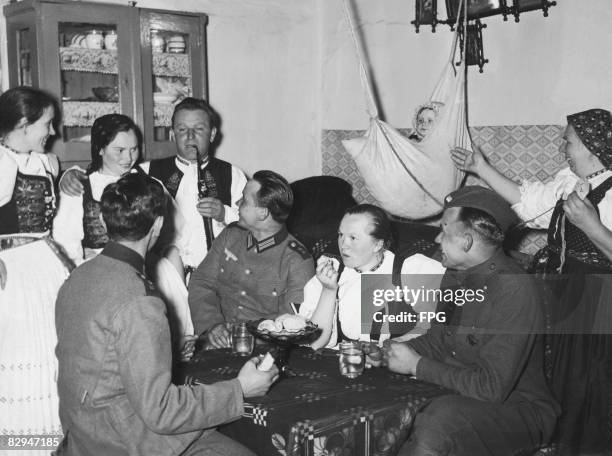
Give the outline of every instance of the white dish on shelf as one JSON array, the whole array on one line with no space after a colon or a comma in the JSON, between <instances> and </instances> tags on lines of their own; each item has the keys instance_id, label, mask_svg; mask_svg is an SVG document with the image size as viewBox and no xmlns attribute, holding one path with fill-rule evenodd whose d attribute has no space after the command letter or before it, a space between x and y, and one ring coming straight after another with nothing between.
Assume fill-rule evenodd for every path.
<instances>
[{"instance_id":1,"label":"white dish on shelf","mask_svg":"<svg viewBox=\"0 0 612 456\"><path fill-rule=\"evenodd\" d=\"M74 142L91 142L91 136L90 134L86 134L86 135L72 139L71 141Z\"/></svg>"},{"instance_id":2,"label":"white dish on shelf","mask_svg":"<svg viewBox=\"0 0 612 456\"><path fill-rule=\"evenodd\" d=\"M153 93L153 98L155 103L168 104L172 103L176 100L177 96L175 94L171 94L160 92L155 92L157 93Z\"/></svg>"}]
</instances>

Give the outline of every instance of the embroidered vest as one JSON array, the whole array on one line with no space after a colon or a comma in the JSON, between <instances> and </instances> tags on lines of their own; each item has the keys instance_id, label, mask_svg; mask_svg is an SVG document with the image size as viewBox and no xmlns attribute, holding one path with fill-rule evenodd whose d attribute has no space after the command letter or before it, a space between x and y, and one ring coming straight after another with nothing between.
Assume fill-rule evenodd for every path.
<instances>
[{"instance_id":1,"label":"embroidered vest","mask_svg":"<svg viewBox=\"0 0 612 456\"><path fill-rule=\"evenodd\" d=\"M83 200L83 227L84 237L81 244L85 248L97 249L102 248L107 244L109 240L105 226L102 221L101 216L101 208L100 203L93 198L91 183L89 179L83 182L84 187Z\"/></svg>"},{"instance_id":2,"label":"embroidered vest","mask_svg":"<svg viewBox=\"0 0 612 456\"><path fill-rule=\"evenodd\" d=\"M23 174L18 171L11 201L0 208L0 234L23 233L38 233L47 231L51 229L52 221L56 209L55 198L52 191L52 180L46 176L38 176Z\"/></svg>"},{"instance_id":3,"label":"embroidered vest","mask_svg":"<svg viewBox=\"0 0 612 456\"><path fill-rule=\"evenodd\" d=\"M170 194L175 198L183 175L182 171L176 166L176 157L168 157L162 159L152 160L150 164L149 174L162 182ZM211 158L206 168L212 175L215 181L219 200L225 205L231 206L231 195L232 173L231 164L222 160Z\"/></svg>"},{"instance_id":4,"label":"embroidered vest","mask_svg":"<svg viewBox=\"0 0 612 456\"><path fill-rule=\"evenodd\" d=\"M567 219L564 215L563 206L564 201L559 199L554 210L548 230L548 246L537 253L534 262L536 270L541 270L537 263L547 263L546 269L548 272L555 267L562 248L563 239L561 235L561 225L563 218L565 221L565 229L564 233L566 248L566 255L584 263L590 264L609 269L612 269L612 262L606 256L589 238L586 234ZM612 177L610 177L594 189L590 191L587 197L599 214L599 210L597 206L603 199L607 191L612 188ZM547 257L547 253L553 254Z\"/></svg>"}]
</instances>

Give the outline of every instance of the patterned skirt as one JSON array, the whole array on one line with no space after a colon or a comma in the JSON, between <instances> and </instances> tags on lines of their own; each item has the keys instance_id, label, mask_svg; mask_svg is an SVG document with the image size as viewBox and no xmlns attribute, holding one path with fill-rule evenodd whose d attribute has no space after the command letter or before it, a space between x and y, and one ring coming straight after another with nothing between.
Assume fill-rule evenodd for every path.
<instances>
[{"instance_id":1,"label":"patterned skirt","mask_svg":"<svg viewBox=\"0 0 612 456\"><path fill-rule=\"evenodd\" d=\"M612 270L568 257L563 268L563 274L558 274L559 258L557 252L549 248L541 250L536 257L535 271L544 281L542 301L545 307L548 333L546 337L546 372L551 388L562 409L554 439L560 455L599 454L612 454Z\"/></svg>"},{"instance_id":2,"label":"patterned skirt","mask_svg":"<svg viewBox=\"0 0 612 456\"><path fill-rule=\"evenodd\" d=\"M57 360L54 352L57 341L55 327L55 301L59 289L70 272L70 264L51 240L45 237L13 235L0 237L0 258L7 268L7 280L5 288L0 290L0 433L5 435L34 434L54 435L62 433L58 413L57 370Z\"/></svg>"}]
</instances>

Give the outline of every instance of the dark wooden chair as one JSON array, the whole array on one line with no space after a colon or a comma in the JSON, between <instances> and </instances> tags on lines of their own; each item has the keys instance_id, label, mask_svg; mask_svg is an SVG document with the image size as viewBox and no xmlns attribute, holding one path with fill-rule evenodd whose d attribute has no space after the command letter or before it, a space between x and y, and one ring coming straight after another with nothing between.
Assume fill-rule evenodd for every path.
<instances>
[{"instance_id":1,"label":"dark wooden chair","mask_svg":"<svg viewBox=\"0 0 612 456\"><path fill-rule=\"evenodd\" d=\"M287 222L288 230L301 242L308 248L316 261L323 252L338 254L337 238L338 228L345 211L349 208L357 204L352 195L352 185L342 179L334 176L313 176L293 182L291 186L294 196L294 204Z\"/></svg>"}]
</instances>

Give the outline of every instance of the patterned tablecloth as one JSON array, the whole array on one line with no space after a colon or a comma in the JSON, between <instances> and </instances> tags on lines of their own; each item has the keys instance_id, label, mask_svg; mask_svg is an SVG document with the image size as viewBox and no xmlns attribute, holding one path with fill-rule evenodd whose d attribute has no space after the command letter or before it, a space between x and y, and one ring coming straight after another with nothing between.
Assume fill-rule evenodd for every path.
<instances>
[{"instance_id":1,"label":"patterned tablecloth","mask_svg":"<svg viewBox=\"0 0 612 456\"><path fill-rule=\"evenodd\" d=\"M356 379L343 378L339 372L337 351L327 350L317 354L306 348L299 348L292 351L289 365L293 376L281 378L264 397L245 399L245 412L242 419L221 427L220 431L242 443L261 456L323 455L328 456L370 455L385 456L396 454L409 432L416 413L433 397L454 393L449 390L380 368L369 369ZM188 383L210 383L235 377L246 358L231 355L229 350L200 351L191 362L180 366L181 377Z\"/></svg>"}]
</instances>

